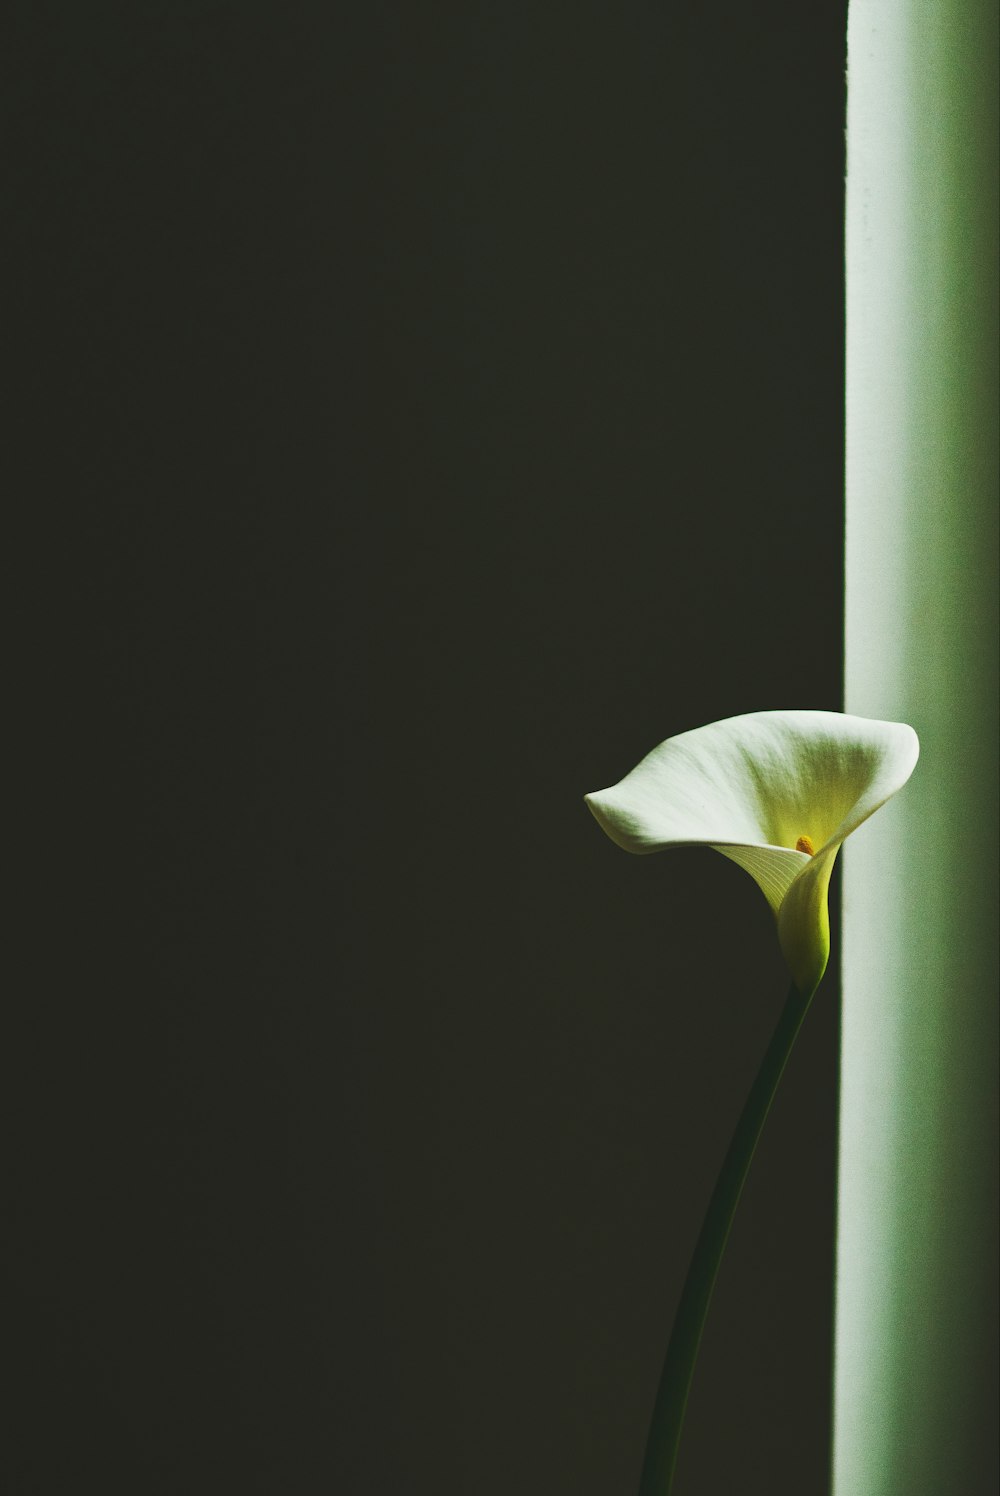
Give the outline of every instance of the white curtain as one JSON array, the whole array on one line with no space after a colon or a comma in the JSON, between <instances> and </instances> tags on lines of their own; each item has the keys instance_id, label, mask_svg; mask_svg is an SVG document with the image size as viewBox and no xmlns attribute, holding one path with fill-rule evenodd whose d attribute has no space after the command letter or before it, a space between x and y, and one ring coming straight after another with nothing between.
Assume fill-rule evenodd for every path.
<instances>
[{"instance_id":1,"label":"white curtain","mask_svg":"<svg viewBox=\"0 0 1000 1496\"><path fill-rule=\"evenodd\" d=\"M997 728L997 9L995 0L852 0L848 42L846 711L912 723L921 739L922 758L908 788L852 840L844 855L844 1005L837 1295L834 1487L836 1496L973 1496L986 1489L994 1423L996 1294Z\"/></svg>"}]
</instances>

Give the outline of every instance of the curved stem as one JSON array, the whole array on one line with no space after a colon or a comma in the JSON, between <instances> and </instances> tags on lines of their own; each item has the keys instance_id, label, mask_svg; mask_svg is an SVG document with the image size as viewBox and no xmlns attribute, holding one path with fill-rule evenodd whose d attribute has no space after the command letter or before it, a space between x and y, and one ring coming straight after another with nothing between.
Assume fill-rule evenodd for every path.
<instances>
[{"instance_id":1,"label":"curved stem","mask_svg":"<svg viewBox=\"0 0 1000 1496\"><path fill-rule=\"evenodd\" d=\"M680 1298L653 1411L640 1486L639 1496L670 1496L687 1401L700 1341L722 1255L757 1143L790 1052L813 994L803 995L793 986L751 1089L715 1185Z\"/></svg>"}]
</instances>

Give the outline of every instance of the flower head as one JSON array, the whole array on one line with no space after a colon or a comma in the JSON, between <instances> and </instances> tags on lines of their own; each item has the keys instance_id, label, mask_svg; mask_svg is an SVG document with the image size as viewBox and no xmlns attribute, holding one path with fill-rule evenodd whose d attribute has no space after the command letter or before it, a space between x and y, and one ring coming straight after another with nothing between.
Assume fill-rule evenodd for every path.
<instances>
[{"instance_id":1,"label":"flower head","mask_svg":"<svg viewBox=\"0 0 1000 1496\"><path fill-rule=\"evenodd\" d=\"M775 914L782 951L799 991L811 994L823 976L829 953L828 884L842 842L908 781L920 752L916 735L910 726L821 711L768 711L734 717L670 738L651 751L617 786L586 796L586 803L612 840L629 852L647 853L675 846L708 844L745 868L760 886Z\"/></svg>"}]
</instances>

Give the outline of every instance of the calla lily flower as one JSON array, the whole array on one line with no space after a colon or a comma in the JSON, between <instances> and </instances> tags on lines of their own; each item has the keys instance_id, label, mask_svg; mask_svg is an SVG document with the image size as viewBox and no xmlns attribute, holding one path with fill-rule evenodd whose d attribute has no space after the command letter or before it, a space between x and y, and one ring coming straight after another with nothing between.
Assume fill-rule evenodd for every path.
<instances>
[{"instance_id":1,"label":"calla lily flower","mask_svg":"<svg viewBox=\"0 0 1000 1496\"><path fill-rule=\"evenodd\" d=\"M683 845L709 845L743 867L757 881L776 917L780 945L796 986L804 994L812 994L821 979L829 956L828 885L835 860L842 842L907 782L917 761L919 744L910 726L824 711L767 711L734 717L670 738L654 749L617 785L584 798L610 839L626 850L640 854Z\"/></svg>"}]
</instances>

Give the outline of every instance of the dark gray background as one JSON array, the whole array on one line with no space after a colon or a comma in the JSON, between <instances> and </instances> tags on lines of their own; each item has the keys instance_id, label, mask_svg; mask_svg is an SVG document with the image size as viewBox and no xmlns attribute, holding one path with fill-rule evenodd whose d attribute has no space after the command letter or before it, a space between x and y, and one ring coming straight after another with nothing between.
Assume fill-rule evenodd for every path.
<instances>
[{"instance_id":1,"label":"dark gray background","mask_svg":"<svg viewBox=\"0 0 1000 1496\"><path fill-rule=\"evenodd\" d=\"M14 1367L18 1405L3 1455L5 1492L273 1496L632 1496L674 1305L714 1175L787 985L766 903L743 872L708 850L629 859L601 835L580 797L617 779L662 737L748 709L841 705L843 6L541 3L174 4L22 7L6 62L14 306L23 314L11 410L26 453L17 495L42 524L46 588L23 617L40 707L37 883L44 917L12 1047L19 1182L17 1297L29 1315ZM837 1013L836 970L822 988L779 1097L730 1243L693 1395L676 1496L819 1496L828 1466Z\"/></svg>"}]
</instances>

